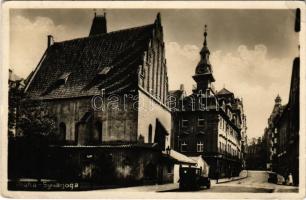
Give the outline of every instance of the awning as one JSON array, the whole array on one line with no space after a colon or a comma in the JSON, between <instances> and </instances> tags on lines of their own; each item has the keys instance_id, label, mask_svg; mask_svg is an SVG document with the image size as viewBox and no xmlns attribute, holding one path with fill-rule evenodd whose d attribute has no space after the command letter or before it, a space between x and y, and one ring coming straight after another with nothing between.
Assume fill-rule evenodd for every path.
<instances>
[{"instance_id":1,"label":"awning","mask_svg":"<svg viewBox=\"0 0 306 200\"><path fill-rule=\"evenodd\" d=\"M187 156L176 151L171 149L169 155L165 152L167 151L163 151L163 156L170 159L176 163L179 164L187 164L196 165L197 163L196 161L188 157Z\"/></svg>"}]
</instances>

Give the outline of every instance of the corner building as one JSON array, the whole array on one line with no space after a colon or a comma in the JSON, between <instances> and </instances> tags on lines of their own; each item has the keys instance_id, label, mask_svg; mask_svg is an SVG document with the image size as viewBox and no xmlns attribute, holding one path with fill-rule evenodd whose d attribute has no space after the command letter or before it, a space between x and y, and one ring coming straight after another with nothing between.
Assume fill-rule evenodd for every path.
<instances>
[{"instance_id":1,"label":"corner building","mask_svg":"<svg viewBox=\"0 0 306 200\"><path fill-rule=\"evenodd\" d=\"M210 53L207 43L207 30L205 30L203 47L199 54L201 58L195 70L193 78L196 83L196 87L194 87L191 95L186 95L183 86L178 90L170 91L169 98L169 105L172 111L172 119L173 123L172 132L173 136L172 145L174 149L188 156L197 156L201 155L210 167L209 176L213 178L229 177L238 175L244 164L244 144L246 136L246 117L243 110L243 103L241 99L235 98L234 94L225 88L218 92L214 90L213 83L215 79L213 75L213 69L209 59Z\"/></svg>"}]
</instances>

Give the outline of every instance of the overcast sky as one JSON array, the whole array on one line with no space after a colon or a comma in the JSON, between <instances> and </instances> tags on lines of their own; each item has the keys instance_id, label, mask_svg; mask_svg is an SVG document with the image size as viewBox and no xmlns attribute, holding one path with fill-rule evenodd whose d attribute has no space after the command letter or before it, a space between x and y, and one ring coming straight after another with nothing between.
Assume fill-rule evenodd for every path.
<instances>
[{"instance_id":1,"label":"overcast sky","mask_svg":"<svg viewBox=\"0 0 306 200\"><path fill-rule=\"evenodd\" d=\"M268 118L272 110L276 95L280 94L285 105L288 99L293 58L298 55L298 34L294 32L294 10L289 10L106 10L107 14L108 31L112 31L130 27L153 23L157 13L161 11L162 24L164 28L164 40L166 44L166 53L170 90L177 89L182 82L189 93L194 83L192 77L199 59L199 52L202 47L204 23L208 25L208 46L211 52L211 61L216 81L215 86L217 90L221 90L224 86L238 97L243 98L244 106L247 117L248 133L249 138L262 136ZM11 10L10 33L10 66L20 77L25 77L35 68L47 46L47 35L52 34L56 41L60 41L87 36L89 32L94 13L93 10L75 9L67 10L63 9L51 10L20 10ZM102 14L103 10L98 10L98 14Z\"/></svg>"}]
</instances>

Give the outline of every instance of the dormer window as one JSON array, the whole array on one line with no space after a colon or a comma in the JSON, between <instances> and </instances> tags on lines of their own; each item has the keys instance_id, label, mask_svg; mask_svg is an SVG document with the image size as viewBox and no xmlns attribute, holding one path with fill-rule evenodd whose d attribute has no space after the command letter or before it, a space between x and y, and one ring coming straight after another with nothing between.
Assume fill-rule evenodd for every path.
<instances>
[{"instance_id":1,"label":"dormer window","mask_svg":"<svg viewBox=\"0 0 306 200\"><path fill-rule=\"evenodd\" d=\"M103 76L107 75L111 69L111 67L104 67L98 74L98 75Z\"/></svg>"},{"instance_id":2,"label":"dormer window","mask_svg":"<svg viewBox=\"0 0 306 200\"><path fill-rule=\"evenodd\" d=\"M58 79L57 79L51 84L49 86L42 94L42 95L46 95L50 93L53 89L54 90L62 85L66 84L67 80L68 80L71 73L69 72L65 72L59 76Z\"/></svg>"},{"instance_id":3,"label":"dormer window","mask_svg":"<svg viewBox=\"0 0 306 200\"><path fill-rule=\"evenodd\" d=\"M66 83L71 73L70 72L66 73L68 72L64 73L58 78L58 81L64 81L62 82Z\"/></svg>"}]
</instances>

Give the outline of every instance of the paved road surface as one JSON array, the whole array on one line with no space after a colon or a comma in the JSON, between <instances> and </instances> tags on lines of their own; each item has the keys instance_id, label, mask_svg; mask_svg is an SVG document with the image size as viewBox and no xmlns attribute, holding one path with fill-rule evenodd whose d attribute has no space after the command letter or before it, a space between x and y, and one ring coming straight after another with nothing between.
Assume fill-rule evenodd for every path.
<instances>
[{"instance_id":1,"label":"paved road surface","mask_svg":"<svg viewBox=\"0 0 306 200\"><path fill-rule=\"evenodd\" d=\"M267 182L268 178L268 175L266 171L248 171L248 177L240 180L223 183L219 184L213 183L211 189L206 189L204 188L196 192L220 192L218 193L227 192L243 192L262 193L283 192L296 192L298 191L296 187L279 185ZM180 190L176 189L174 191L178 192Z\"/></svg>"},{"instance_id":2,"label":"paved road surface","mask_svg":"<svg viewBox=\"0 0 306 200\"><path fill-rule=\"evenodd\" d=\"M243 179L229 182L225 183L216 184L214 180L212 182L211 189L202 188L196 191L191 192L215 192L219 193L234 192L244 192L261 193L284 192L298 192L297 187L278 185L267 182L268 176L267 172L263 171L248 171L248 177ZM111 189L115 192L122 192L126 191L133 192L162 192L182 192L178 188L178 184L166 184L162 185L157 185L145 186L131 187L125 188Z\"/></svg>"}]
</instances>

